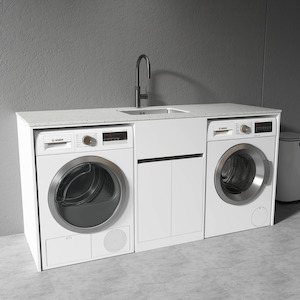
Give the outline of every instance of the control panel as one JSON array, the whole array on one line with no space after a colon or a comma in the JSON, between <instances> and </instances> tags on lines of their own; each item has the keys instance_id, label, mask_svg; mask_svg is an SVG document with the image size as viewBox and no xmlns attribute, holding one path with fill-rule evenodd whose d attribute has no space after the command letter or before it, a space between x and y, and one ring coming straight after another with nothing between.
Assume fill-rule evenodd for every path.
<instances>
[{"instance_id":1,"label":"control panel","mask_svg":"<svg viewBox=\"0 0 300 300\"><path fill-rule=\"evenodd\" d=\"M268 132L272 132L272 122L256 122L255 125L255 133L261 133Z\"/></svg>"},{"instance_id":2,"label":"control panel","mask_svg":"<svg viewBox=\"0 0 300 300\"><path fill-rule=\"evenodd\" d=\"M249 134L253 133L256 134L263 133L267 133L272 132L273 128L272 123L272 121L262 122L257 122L253 121L255 122L249 122L238 124L237 125L237 133L245 134Z\"/></svg>"},{"instance_id":3,"label":"control panel","mask_svg":"<svg viewBox=\"0 0 300 300\"><path fill-rule=\"evenodd\" d=\"M105 142L111 142L126 141L127 139L127 131L121 131L119 132L108 132L102 133L102 141ZM77 146L80 146L81 142L82 143L87 146L95 147L98 143L99 138L101 142L101 134L99 137L99 134L95 133L90 134L92 135L85 135L81 138L80 134L77 138Z\"/></svg>"},{"instance_id":4,"label":"control panel","mask_svg":"<svg viewBox=\"0 0 300 300\"><path fill-rule=\"evenodd\" d=\"M236 133L237 135L241 135L245 134L246 135L251 135L249 134L253 133L253 122L248 120L244 120L246 121L236 121L235 123Z\"/></svg>"},{"instance_id":5,"label":"control panel","mask_svg":"<svg viewBox=\"0 0 300 300\"><path fill-rule=\"evenodd\" d=\"M119 132L109 132L103 133L103 140L104 142L113 141L122 141L127 140L127 131L121 131Z\"/></svg>"},{"instance_id":6,"label":"control panel","mask_svg":"<svg viewBox=\"0 0 300 300\"><path fill-rule=\"evenodd\" d=\"M94 130L85 130L87 131L79 130L81 131L77 131L76 138L76 148L90 148L92 151L92 148L98 149L99 147L101 148L104 146L110 145L111 146L125 144L128 142L128 130L119 130L121 131L114 130L110 131Z\"/></svg>"},{"instance_id":7,"label":"control panel","mask_svg":"<svg viewBox=\"0 0 300 300\"><path fill-rule=\"evenodd\" d=\"M209 121L208 126L207 139L210 140L239 139L240 138L248 138L276 135L276 118L272 117L258 117L252 119L240 118L225 120L213 120Z\"/></svg>"},{"instance_id":8,"label":"control panel","mask_svg":"<svg viewBox=\"0 0 300 300\"><path fill-rule=\"evenodd\" d=\"M120 126L116 125L111 127L105 126L102 127L73 129L56 130L36 132L36 155L43 155L63 153L80 152L96 151L129 148L133 148L133 131L132 126L128 125Z\"/></svg>"}]
</instances>

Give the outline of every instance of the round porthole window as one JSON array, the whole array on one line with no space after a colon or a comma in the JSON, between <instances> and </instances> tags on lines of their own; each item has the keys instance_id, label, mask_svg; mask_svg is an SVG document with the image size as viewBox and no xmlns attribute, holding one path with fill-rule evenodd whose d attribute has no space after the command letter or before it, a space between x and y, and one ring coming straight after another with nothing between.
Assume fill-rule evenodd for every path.
<instances>
[{"instance_id":1,"label":"round porthole window","mask_svg":"<svg viewBox=\"0 0 300 300\"><path fill-rule=\"evenodd\" d=\"M56 221L64 227L75 232L87 233L100 231L117 220L119 216L123 211L127 203L127 187L126 180L122 171L113 163L103 158L95 156L85 156L73 160L66 164L57 172L50 185L48 197L48 203L51 212Z\"/></svg>"},{"instance_id":2,"label":"round porthole window","mask_svg":"<svg viewBox=\"0 0 300 300\"><path fill-rule=\"evenodd\" d=\"M261 150L249 144L239 144L227 150L218 162L215 173L215 186L219 195L225 202L236 205L240 205L248 203L254 200L256 196L261 190L265 182L268 180L270 171L269 168L269 163Z\"/></svg>"}]
</instances>

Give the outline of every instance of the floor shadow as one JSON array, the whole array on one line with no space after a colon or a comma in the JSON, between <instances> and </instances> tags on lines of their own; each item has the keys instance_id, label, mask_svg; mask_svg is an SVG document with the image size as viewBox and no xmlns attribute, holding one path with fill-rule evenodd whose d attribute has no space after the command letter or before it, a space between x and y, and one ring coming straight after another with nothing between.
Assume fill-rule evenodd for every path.
<instances>
[{"instance_id":1,"label":"floor shadow","mask_svg":"<svg viewBox=\"0 0 300 300\"><path fill-rule=\"evenodd\" d=\"M300 217L300 199L299 201L289 202L284 202L276 201L275 206L275 224L279 223L284 220L291 217L292 216L298 214L299 214Z\"/></svg>"}]
</instances>

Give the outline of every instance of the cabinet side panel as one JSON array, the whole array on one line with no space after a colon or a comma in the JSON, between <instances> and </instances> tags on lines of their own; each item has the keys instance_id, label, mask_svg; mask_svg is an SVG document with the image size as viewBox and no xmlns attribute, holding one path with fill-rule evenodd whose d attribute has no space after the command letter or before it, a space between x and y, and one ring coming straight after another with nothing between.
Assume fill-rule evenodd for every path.
<instances>
[{"instance_id":1,"label":"cabinet side panel","mask_svg":"<svg viewBox=\"0 0 300 300\"><path fill-rule=\"evenodd\" d=\"M272 197L271 216L271 224L273 227L275 220L275 205L276 191L277 179L278 161L279 147L280 127L281 114L279 113L276 117L277 125L276 132L277 132L275 145L274 162L274 170L272 182L273 182L272 191Z\"/></svg>"},{"instance_id":2,"label":"cabinet side panel","mask_svg":"<svg viewBox=\"0 0 300 300\"><path fill-rule=\"evenodd\" d=\"M34 148L33 131L21 118L17 116L18 137L19 151L20 171L21 185L22 201L24 225L24 232L27 240L36 265L38 270L41 271L40 244L38 214L37 198L36 181L35 158Z\"/></svg>"}]
</instances>

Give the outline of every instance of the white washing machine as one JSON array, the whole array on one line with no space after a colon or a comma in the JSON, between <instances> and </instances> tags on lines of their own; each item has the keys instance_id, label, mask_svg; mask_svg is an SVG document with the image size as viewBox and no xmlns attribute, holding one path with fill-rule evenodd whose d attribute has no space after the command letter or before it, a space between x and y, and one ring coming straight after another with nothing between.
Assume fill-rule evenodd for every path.
<instances>
[{"instance_id":1,"label":"white washing machine","mask_svg":"<svg viewBox=\"0 0 300 300\"><path fill-rule=\"evenodd\" d=\"M110 126L102 127L45 131L36 132L36 154L37 180L40 241L42 270L122 254L134 252L133 173L133 135L131 126Z\"/></svg>"},{"instance_id":2,"label":"white washing machine","mask_svg":"<svg viewBox=\"0 0 300 300\"><path fill-rule=\"evenodd\" d=\"M275 117L265 117L263 118L254 118L222 120L213 120L208 123L207 148L207 167L206 198L205 229L205 238L269 225L273 224L274 212L274 193L273 183L276 179L275 165L274 163L277 152L277 124Z\"/></svg>"}]
</instances>

